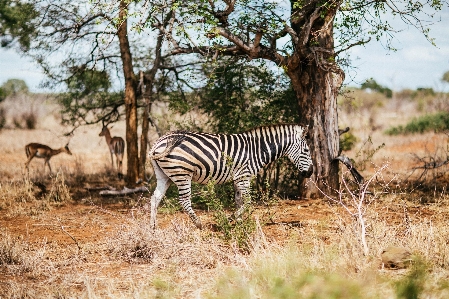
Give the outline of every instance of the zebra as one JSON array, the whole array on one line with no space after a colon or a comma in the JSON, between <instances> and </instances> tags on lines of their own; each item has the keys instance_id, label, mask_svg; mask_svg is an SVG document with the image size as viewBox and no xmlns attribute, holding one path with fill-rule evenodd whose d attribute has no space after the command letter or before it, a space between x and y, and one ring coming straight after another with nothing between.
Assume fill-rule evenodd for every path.
<instances>
[{"instance_id":1,"label":"zebra","mask_svg":"<svg viewBox=\"0 0 449 299\"><path fill-rule=\"evenodd\" d=\"M243 200L249 191L251 177L257 174L261 168L283 156L287 156L296 166L300 170L303 177L310 177L313 172L313 166L310 151L306 140L307 128L296 124L281 124L269 126L261 126L240 134L216 134L182 131L171 132L159 138L152 147L148 155L154 170L157 181L157 185L151 198L150 217L150 225L155 229L157 209L169 186L172 182L178 187L180 204L197 227L201 229L202 225L191 206L191 182L194 181L206 185L212 179L217 185L233 179L235 194L235 201L237 209L236 216L243 207Z\"/></svg>"}]
</instances>

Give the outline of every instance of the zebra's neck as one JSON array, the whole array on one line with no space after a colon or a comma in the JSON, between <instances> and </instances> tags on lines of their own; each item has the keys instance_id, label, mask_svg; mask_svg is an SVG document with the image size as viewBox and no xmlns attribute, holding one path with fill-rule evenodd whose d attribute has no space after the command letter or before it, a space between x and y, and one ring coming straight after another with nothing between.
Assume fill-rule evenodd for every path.
<instances>
[{"instance_id":1,"label":"zebra's neck","mask_svg":"<svg viewBox=\"0 0 449 299\"><path fill-rule=\"evenodd\" d=\"M245 134L249 144L250 148L254 153L251 157L254 159L253 163L257 170L283 156L287 154L290 146L294 138L294 132L293 125L277 125L279 126L261 127L257 128L242 134Z\"/></svg>"}]
</instances>

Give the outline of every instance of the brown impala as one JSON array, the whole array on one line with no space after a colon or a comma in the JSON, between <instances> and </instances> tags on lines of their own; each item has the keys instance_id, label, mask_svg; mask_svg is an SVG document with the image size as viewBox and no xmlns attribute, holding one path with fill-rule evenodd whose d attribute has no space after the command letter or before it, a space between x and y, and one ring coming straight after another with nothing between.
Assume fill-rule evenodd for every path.
<instances>
[{"instance_id":1,"label":"brown impala","mask_svg":"<svg viewBox=\"0 0 449 299\"><path fill-rule=\"evenodd\" d=\"M45 171L45 165L49 165L48 166L50 170L50 174L52 172L51 167L49 162L50 158L62 152L64 152L70 155L72 155L72 154L68 147L68 144L63 147L59 149L53 149L46 145L41 144L37 143L31 143L25 146L25 151L28 159L26 163L25 162L25 167L28 169L29 164L34 157L41 158L45 159L44 166L44 173Z\"/></svg>"},{"instance_id":2,"label":"brown impala","mask_svg":"<svg viewBox=\"0 0 449 299\"><path fill-rule=\"evenodd\" d=\"M110 151L112 167L114 167L113 159L113 155L115 154L118 173L118 177L120 180L123 176L122 171L122 165L124 153L125 144L124 140L120 137L111 137L110 130L106 127L108 126L103 125L102 131L100 132L99 136L105 136L106 141L108 145Z\"/></svg>"}]
</instances>

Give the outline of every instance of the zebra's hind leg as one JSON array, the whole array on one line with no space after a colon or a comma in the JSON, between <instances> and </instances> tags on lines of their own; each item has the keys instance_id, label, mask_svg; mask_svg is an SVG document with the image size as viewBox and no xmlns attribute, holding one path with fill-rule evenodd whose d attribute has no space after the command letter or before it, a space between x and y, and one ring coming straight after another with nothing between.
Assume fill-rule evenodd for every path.
<instances>
[{"instance_id":1,"label":"zebra's hind leg","mask_svg":"<svg viewBox=\"0 0 449 299\"><path fill-rule=\"evenodd\" d=\"M154 169L157 181L157 185L151 197L150 218L150 224L153 229L156 227L156 221L157 209L170 184L170 179L162 170L156 162L153 160L151 160Z\"/></svg>"},{"instance_id":2,"label":"zebra's hind leg","mask_svg":"<svg viewBox=\"0 0 449 299\"><path fill-rule=\"evenodd\" d=\"M171 178L178 188L179 192L179 201L185 212L187 213L198 229L202 229L202 224L200 220L197 216L192 208L191 201L191 177L187 175L183 175L181 176L176 176Z\"/></svg>"},{"instance_id":3,"label":"zebra's hind leg","mask_svg":"<svg viewBox=\"0 0 449 299\"><path fill-rule=\"evenodd\" d=\"M236 207L236 211L234 214L235 218L238 220L242 214L246 207L246 205L250 203L250 195L249 191L250 185L250 179L246 177L245 178L241 178L237 180L234 180L235 198Z\"/></svg>"}]
</instances>

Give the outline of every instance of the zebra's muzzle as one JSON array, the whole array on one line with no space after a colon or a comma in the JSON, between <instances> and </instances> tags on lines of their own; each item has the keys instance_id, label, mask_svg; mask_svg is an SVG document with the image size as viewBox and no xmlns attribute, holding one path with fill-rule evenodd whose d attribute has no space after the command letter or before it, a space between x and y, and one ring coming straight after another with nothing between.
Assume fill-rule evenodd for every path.
<instances>
[{"instance_id":1,"label":"zebra's muzzle","mask_svg":"<svg viewBox=\"0 0 449 299\"><path fill-rule=\"evenodd\" d=\"M313 173L313 165L310 165L309 169L304 171L301 171L301 175L302 177L309 178Z\"/></svg>"}]
</instances>

